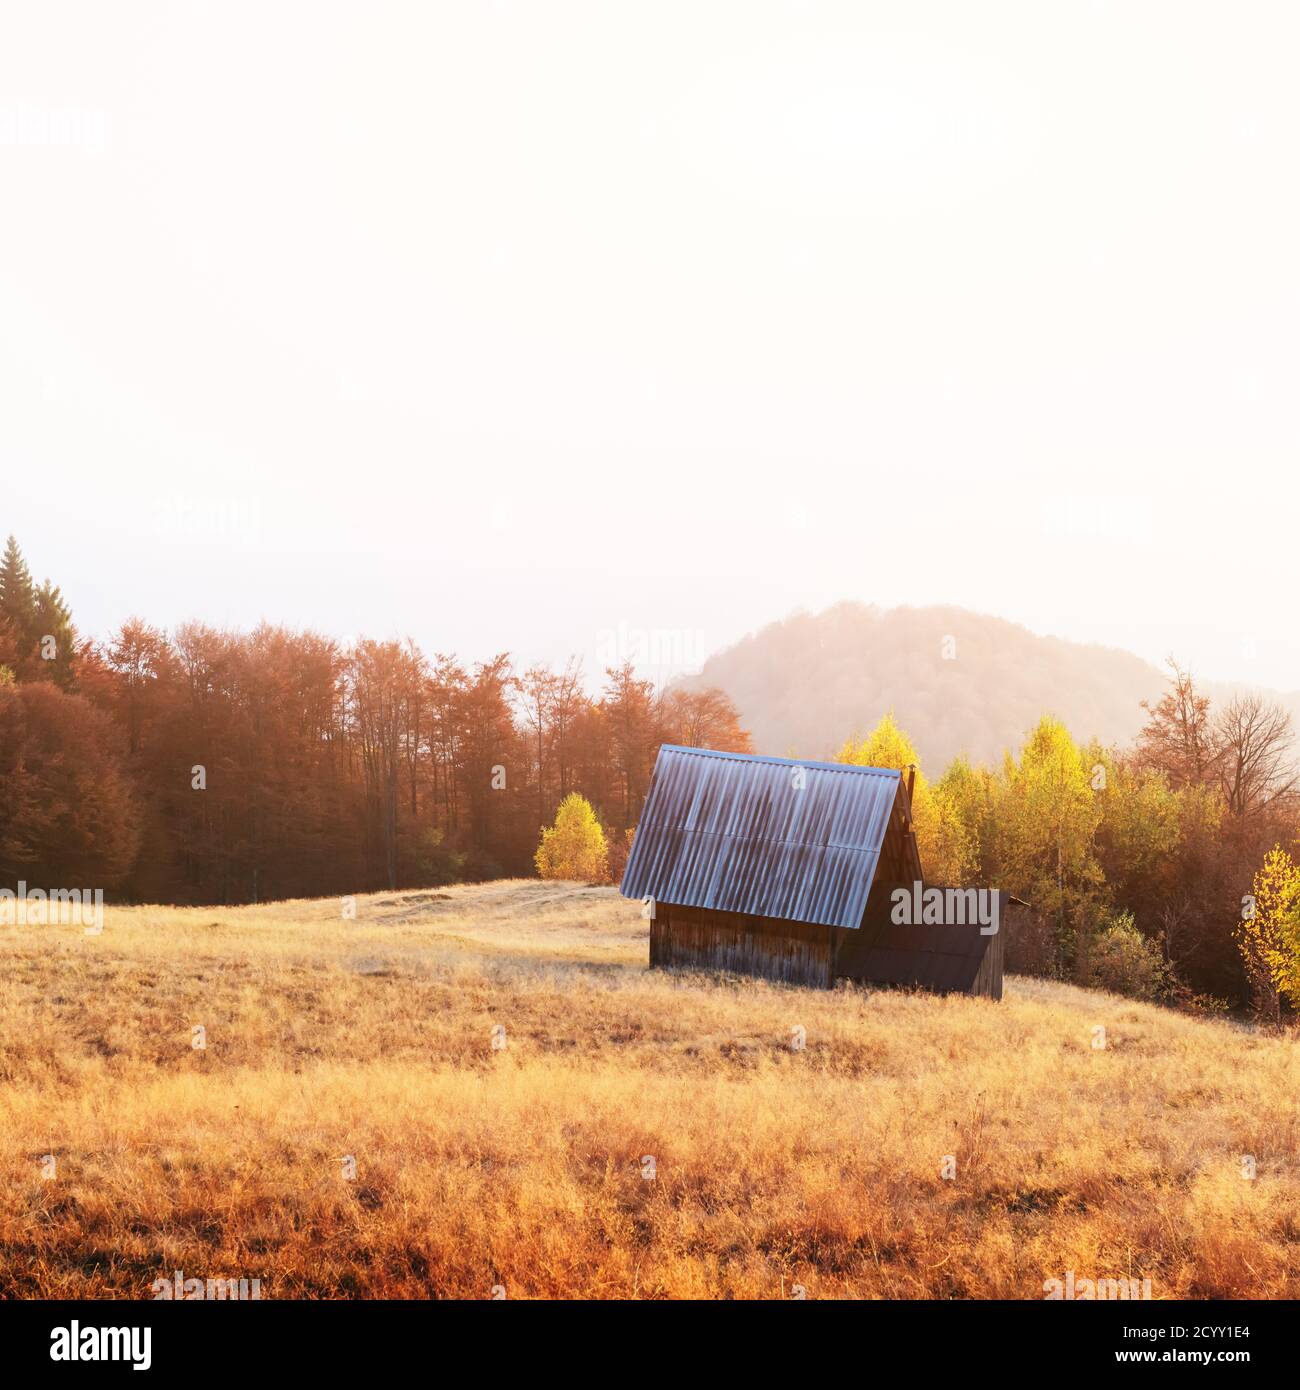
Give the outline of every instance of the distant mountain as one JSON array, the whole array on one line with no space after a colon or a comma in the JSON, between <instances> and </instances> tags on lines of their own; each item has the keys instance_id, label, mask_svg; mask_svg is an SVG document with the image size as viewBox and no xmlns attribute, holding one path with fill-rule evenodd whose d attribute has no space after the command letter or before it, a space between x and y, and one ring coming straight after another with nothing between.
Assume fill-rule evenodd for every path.
<instances>
[{"instance_id":1,"label":"distant mountain","mask_svg":"<svg viewBox=\"0 0 1300 1390\"><path fill-rule=\"evenodd\" d=\"M1094 735L1107 743L1130 743L1145 721L1139 702L1159 698L1165 687L1165 672L1127 651L1037 635L1016 623L954 607L882 608L847 601L816 615L799 614L773 624L707 659L700 673L682 684L722 687L739 707L742 724L752 732L755 751L813 759L828 757L849 734L869 732L884 711L891 710L914 741L927 773L936 777L950 759L963 750L975 761L994 762L1007 749L1017 749L1044 711L1057 715L1080 742ZM1270 694L1295 714L1300 713L1300 697ZM1205 683L1205 692L1220 699L1231 688Z\"/></svg>"}]
</instances>

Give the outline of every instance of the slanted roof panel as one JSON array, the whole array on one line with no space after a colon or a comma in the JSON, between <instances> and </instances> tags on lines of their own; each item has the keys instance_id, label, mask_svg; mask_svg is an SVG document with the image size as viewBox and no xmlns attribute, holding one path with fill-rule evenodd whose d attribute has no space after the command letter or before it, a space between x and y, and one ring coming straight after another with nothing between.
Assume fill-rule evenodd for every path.
<instances>
[{"instance_id":1,"label":"slanted roof panel","mask_svg":"<svg viewBox=\"0 0 1300 1390\"><path fill-rule=\"evenodd\" d=\"M803 922L857 928L860 924L902 777L898 771L727 753L663 745L621 885L624 896Z\"/></svg>"}]
</instances>

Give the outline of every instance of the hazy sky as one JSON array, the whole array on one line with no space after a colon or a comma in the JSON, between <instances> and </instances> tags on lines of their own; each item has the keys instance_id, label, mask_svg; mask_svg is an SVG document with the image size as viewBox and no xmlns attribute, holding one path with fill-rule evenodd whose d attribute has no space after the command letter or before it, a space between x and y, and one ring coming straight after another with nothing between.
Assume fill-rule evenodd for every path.
<instances>
[{"instance_id":1,"label":"hazy sky","mask_svg":"<svg viewBox=\"0 0 1300 1390\"><path fill-rule=\"evenodd\" d=\"M1158 659L1173 649L1205 676L1300 689L1296 571L1300 265L1298 9L1287 3L617 3L168 3L9 6L0 61L0 532L16 532L37 574L61 582L82 630L103 635L128 615L249 626L264 617L344 635L413 635L429 650L599 659L647 630L689 662L800 605L952 602Z\"/></svg>"}]
</instances>

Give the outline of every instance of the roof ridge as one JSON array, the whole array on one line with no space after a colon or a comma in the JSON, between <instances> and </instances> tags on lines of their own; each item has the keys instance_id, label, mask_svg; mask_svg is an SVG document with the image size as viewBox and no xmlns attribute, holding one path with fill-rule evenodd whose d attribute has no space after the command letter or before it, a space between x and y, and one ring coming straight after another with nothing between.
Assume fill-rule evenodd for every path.
<instances>
[{"instance_id":1,"label":"roof ridge","mask_svg":"<svg viewBox=\"0 0 1300 1390\"><path fill-rule=\"evenodd\" d=\"M782 757L762 754L751 754L664 743L660 745L659 752L676 752L694 755L770 765L781 765L838 772L875 775L901 779L901 770L865 765Z\"/></svg>"}]
</instances>

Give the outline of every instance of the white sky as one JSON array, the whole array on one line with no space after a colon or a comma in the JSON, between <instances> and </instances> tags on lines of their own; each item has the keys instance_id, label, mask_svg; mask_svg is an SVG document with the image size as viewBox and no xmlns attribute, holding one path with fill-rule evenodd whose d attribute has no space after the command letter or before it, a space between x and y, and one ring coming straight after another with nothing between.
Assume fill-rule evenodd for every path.
<instances>
[{"instance_id":1,"label":"white sky","mask_svg":"<svg viewBox=\"0 0 1300 1390\"><path fill-rule=\"evenodd\" d=\"M263 617L344 635L414 635L427 649L551 658L610 655L609 633L653 632L691 661L800 605L955 602L1058 634L1191 661L1201 676L1300 689L1295 573L1300 307L1300 85L1295 79L1300 10L1286 3L711 3L209 4L8 5L0 64L0 530L17 533L37 574L60 581L83 630L103 635L128 615L248 626Z\"/></svg>"}]
</instances>

